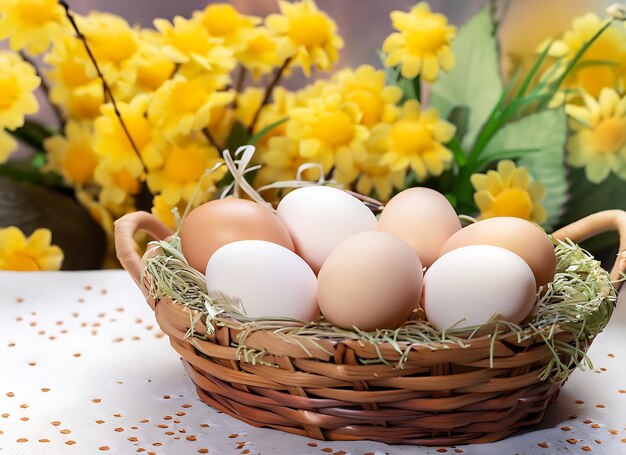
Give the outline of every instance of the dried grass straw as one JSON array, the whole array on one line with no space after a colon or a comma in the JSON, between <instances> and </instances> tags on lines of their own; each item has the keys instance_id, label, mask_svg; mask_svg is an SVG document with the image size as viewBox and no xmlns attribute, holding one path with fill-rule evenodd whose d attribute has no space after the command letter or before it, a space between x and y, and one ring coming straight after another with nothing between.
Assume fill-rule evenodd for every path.
<instances>
[{"instance_id":1,"label":"dried grass straw","mask_svg":"<svg viewBox=\"0 0 626 455\"><path fill-rule=\"evenodd\" d=\"M534 311L521 326L494 317L483 326L454 328L441 332L433 328L423 317L422 311L415 312L411 319L395 330L378 330L374 332L341 329L321 319L311 323L285 318L270 317L252 318L245 315L241 302L225 295L208 293L203 275L188 265L181 252L179 238L174 236L168 240L151 242L149 249L156 249L158 254L147 255L141 279L155 301L167 296L174 302L190 309L190 323L185 339L193 342L193 338L205 339L215 333L216 327L226 327L240 331L236 343L238 360L253 364L273 365L264 359L266 352L246 347L247 336L258 331L269 331L309 352L301 341L305 336L307 341L325 351L319 340L341 341L348 340L371 344L378 356L370 360L359 359L361 363L381 363L402 369L412 347L421 346L434 350L449 349L451 345L468 348L476 338L486 336L491 337L490 363L493 368L494 342L500 337L514 335L519 343L529 340L543 340L552 354L552 358L539 375L542 380L552 377L554 381L561 382L566 380L573 366L594 368L585 352L590 342L607 325L617 300L617 293L611 282L610 276L590 254L571 241L564 242L553 239L557 260L557 271L554 281L548 285L544 292L538 293ZM387 343L401 356L393 365L381 354L380 346ZM558 339L555 334L568 332L575 341L570 344ZM206 323L207 333L198 333L193 329L200 320Z\"/></svg>"}]
</instances>

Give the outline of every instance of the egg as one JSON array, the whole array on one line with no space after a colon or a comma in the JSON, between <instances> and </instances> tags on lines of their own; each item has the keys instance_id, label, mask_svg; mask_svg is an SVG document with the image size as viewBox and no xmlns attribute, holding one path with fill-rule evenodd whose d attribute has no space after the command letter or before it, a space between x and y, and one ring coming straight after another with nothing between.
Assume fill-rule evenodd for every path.
<instances>
[{"instance_id":1,"label":"egg","mask_svg":"<svg viewBox=\"0 0 626 455\"><path fill-rule=\"evenodd\" d=\"M531 269L522 258L506 249L488 245L464 246L447 253L435 261L424 275L423 306L427 319L436 329L441 330L454 326L459 328L483 324L496 314L506 321L519 324L531 313L536 297L536 283Z\"/></svg>"},{"instance_id":2,"label":"egg","mask_svg":"<svg viewBox=\"0 0 626 455\"><path fill-rule=\"evenodd\" d=\"M378 329L394 329L403 323L419 305L422 286L422 267L419 259L407 243L391 234L378 231L368 231L351 236L336 247L326 260L318 275L318 300L322 313L327 320L335 325L345 328L357 327L362 330L371 331Z\"/></svg>"},{"instance_id":3,"label":"egg","mask_svg":"<svg viewBox=\"0 0 626 455\"><path fill-rule=\"evenodd\" d=\"M381 213L378 224L379 230L396 235L408 243L419 257L423 266L428 267L439 257L439 253L443 245L453 234L461 229L461 225L453 207L443 195L431 189L420 187L405 190L399 193L390 200Z\"/></svg>"},{"instance_id":4,"label":"egg","mask_svg":"<svg viewBox=\"0 0 626 455\"><path fill-rule=\"evenodd\" d=\"M317 302L317 278L308 265L292 251L274 243L257 240L244 240L230 243L221 247L211 256L206 269L206 277L207 289L211 292L220 292L232 297L239 298L247 315L253 317L271 316L276 317L287 317L309 322L319 318L319 308Z\"/></svg>"},{"instance_id":5,"label":"egg","mask_svg":"<svg viewBox=\"0 0 626 455\"><path fill-rule=\"evenodd\" d=\"M526 261L533 272L538 287L553 281L556 268L556 259L554 247L549 238L541 228L534 224L523 219L512 217L495 217L479 221L464 228L453 235L443 246L439 255L442 255L457 248L470 245L490 245L504 248L516 254Z\"/></svg>"},{"instance_id":6,"label":"egg","mask_svg":"<svg viewBox=\"0 0 626 455\"><path fill-rule=\"evenodd\" d=\"M179 233L183 255L192 267L204 273L206 269L208 261L216 250L229 243L241 240L262 240L275 243L293 251L294 246L287 229L271 210L261 205L251 201L232 198L209 201L191 211L184 219Z\"/></svg>"},{"instance_id":7,"label":"egg","mask_svg":"<svg viewBox=\"0 0 626 455\"><path fill-rule=\"evenodd\" d=\"M374 214L358 199L339 189L323 186L312 186L297 189L286 195L277 207L277 215L287 228L293 240L296 251L310 266L317 273L328 256L340 242L359 232L376 229L377 222Z\"/></svg>"}]
</instances>

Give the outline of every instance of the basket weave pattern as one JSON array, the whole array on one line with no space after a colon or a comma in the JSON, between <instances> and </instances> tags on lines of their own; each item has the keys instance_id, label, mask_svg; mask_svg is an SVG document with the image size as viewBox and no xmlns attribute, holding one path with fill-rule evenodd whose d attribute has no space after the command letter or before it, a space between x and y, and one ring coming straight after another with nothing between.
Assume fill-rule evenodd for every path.
<instances>
[{"instance_id":1,"label":"basket weave pattern","mask_svg":"<svg viewBox=\"0 0 626 455\"><path fill-rule=\"evenodd\" d=\"M199 397L209 405L246 423L324 440L353 440L368 439L394 444L447 445L490 442L501 439L523 427L539 423L547 406L557 398L562 384L550 379L543 381L538 377L552 357L551 349L538 337L520 343L514 334L475 338L469 347L450 345L443 350L414 345L402 369L384 364L366 364L380 356L372 345L351 340L338 341L318 340L314 344L303 335L298 343L292 343L271 332L254 332L246 340L247 347L268 352L264 360L277 366L248 363L238 357L238 329L219 326L207 340L186 336L195 315L193 311L166 298L155 301L148 294L149 284L140 280L141 263L126 241L120 243L124 231L146 230L155 238L163 238L172 233L148 214L131 214L126 227L121 226L117 235L118 255L145 295L162 330L169 336L171 345L182 357L187 373L196 386ZM559 234L577 240L595 233L576 223ZM391 345L381 344L380 353L391 365L400 361L400 355ZM618 215L623 242L626 229L625 212ZM195 333L206 333L205 321L201 318L194 328ZM567 343L574 343L570 334L561 333L554 336ZM616 267L625 265L618 260ZM613 219L609 225L618 226Z\"/></svg>"}]
</instances>

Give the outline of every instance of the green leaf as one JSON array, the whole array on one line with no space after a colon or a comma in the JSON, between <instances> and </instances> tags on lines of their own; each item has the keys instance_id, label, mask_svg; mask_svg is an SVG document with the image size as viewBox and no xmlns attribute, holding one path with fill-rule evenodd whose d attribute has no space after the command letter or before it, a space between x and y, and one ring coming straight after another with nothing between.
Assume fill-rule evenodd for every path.
<instances>
[{"instance_id":1,"label":"green leaf","mask_svg":"<svg viewBox=\"0 0 626 455\"><path fill-rule=\"evenodd\" d=\"M247 142L251 145L255 145L267 134L272 130L277 127L284 123L290 118L285 117L268 125L262 129L251 136Z\"/></svg>"},{"instance_id":2,"label":"green leaf","mask_svg":"<svg viewBox=\"0 0 626 455\"><path fill-rule=\"evenodd\" d=\"M226 148L232 152L234 152L238 147L243 146L249 144L250 137L246 128L241 122L237 121L233 123L233 124L226 140Z\"/></svg>"},{"instance_id":3,"label":"green leaf","mask_svg":"<svg viewBox=\"0 0 626 455\"><path fill-rule=\"evenodd\" d=\"M546 192L545 197L542 202L548 214L545 225L550 227L555 225L558 221L567 198L567 190L566 173L564 163L565 142L567 137L567 124L564 109L555 109L539 112L510 123L498 131L485 149L481 157L497 156L500 151L518 149L521 145L538 150L524 155L519 161L519 165L527 167L530 174L544 185Z\"/></svg>"},{"instance_id":4,"label":"green leaf","mask_svg":"<svg viewBox=\"0 0 626 455\"><path fill-rule=\"evenodd\" d=\"M7 132L20 141L30 146L36 150L42 151L44 150L43 145L43 141L56 133L43 124L32 120L26 120L23 126L16 129L17 130L11 131L7 130Z\"/></svg>"},{"instance_id":5,"label":"green leaf","mask_svg":"<svg viewBox=\"0 0 626 455\"><path fill-rule=\"evenodd\" d=\"M452 151L455 161L460 168L465 165L467 161L467 156L464 150L463 150L459 141L455 136L446 146Z\"/></svg>"},{"instance_id":6,"label":"green leaf","mask_svg":"<svg viewBox=\"0 0 626 455\"><path fill-rule=\"evenodd\" d=\"M467 150L472 145L481 127L485 122L502 95L502 83L499 71L499 64L496 39L493 35L493 25L487 10L483 9L461 28L453 46L456 61L454 69L449 73L440 73L438 81L432 86L430 104L439 110L442 117L447 117L455 107L464 106L470 110L468 122L467 133L463 141L463 145Z\"/></svg>"}]
</instances>

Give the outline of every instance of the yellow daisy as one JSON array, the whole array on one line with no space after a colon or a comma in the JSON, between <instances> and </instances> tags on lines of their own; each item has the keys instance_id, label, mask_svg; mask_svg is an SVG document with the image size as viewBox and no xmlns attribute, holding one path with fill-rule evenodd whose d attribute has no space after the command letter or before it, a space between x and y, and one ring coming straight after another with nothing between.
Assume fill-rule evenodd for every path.
<instances>
[{"instance_id":1,"label":"yellow daisy","mask_svg":"<svg viewBox=\"0 0 626 455\"><path fill-rule=\"evenodd\" d=\"M174 230L178 228L174 215L172 211L174 206L167 204L163 196L158 195L153 198L151 211L160 221L170 228ZM184 201L175 205L179 213L182 217L186 207L186 203Z\"/></svg>"},{"instance_id":2,"label":"yellow daisy","mask_svg":"<svg viewBox=\"0 0 626 455\"><path fill-rule=\"evenodd\" d=\"M618 88L623 85L626 77L626 31L623 26L615 25L606 29L585 52L564 83L563 88L575 89L580 88L597 99L603 87ZM561 40L556 41L552 46L555 50L552 54L558 57L565 57L565 64L575 56L585 44L606 22L593 13L589 13L572 21L571 29L564 34Z\"/></svg>"},{"instance_id":3,"label":"yellow daisy","mask_svg":"<svg viewBox=\"0 0 626 455\"><path fill-rule=\"evenodd\" d=\"M121 69L119 78L116 85L116 100L129 100L133 97L140 94L152 93L156 90L171 77L175 69L175 63L168 57L160 46L151 42L146 39L141 39L137 52L123 63Z\"/></svg>"},{"instance_id":4,"label":"yellow daisy","mask_svg":"<svg viewBox=\"0 0 626 455\"><path fill-rule=\"evenodd\" d=\"M568 152L567 163L575 167L585 167L586 176L591 182L600 183L612 172L622 179L626 179L626 96L621 97L613 88L603 88L597 100L589 95L583 95L584 106L568 105L566 111L572 119L570 126L574 133L568 140L567 146Z\"/></svg>"},{"instance_id":5,"label":"yellow daisy","mask_svg":"<svg viewBox=\"0 0 626 455\"><path fill-rule=\"evenodd\" d=\"M119 217L131 211L134 211L134 203L133 196L137 194L141 187L140 179L124 168L115 171L101 163L96 166L94 177L95 182L99 184L101 188L98 195L99 204L115 217Z\"/></svg>"},{"instance_id":6,"label":"yellow daisy","mask_svg":"<svg viewBox=\"0 0 626 455\"><path fill-rule=\"evenodd\" d=\"M153 194L160 194L164 202L171 207L177 204L182 200L190 201L199 181L206 170L211 168L222 160L217 150L209 144L201 135L196 138L188 137L179 137L167 144L162 151L162 166L151 170L147 177L147 184ZM202 179L200 188L203 194L212 194L216 188L215 184L220 181L226 172L223 167Z\"/></svg>"},{"instance_id":7,"label":"yellow daisy","mask_svg":"<svg viewBox=\"0 0 626 455\"><path fill-rule=\"evenodd\" d=\"M38 111L39 105L33 93L41 83L40 78L37 76L34 68L23 60L16 54L10 51L0 51L0 128L5 128L13 130L24 125L24 116Z\"/></svg>"},{"instance_id":8,"label":"yellow daisy","mask_svg":"<svg viewBox=\"0 0 626 455\"><path fill-rule=\"evenodd\" d=\"M101 116L94 121L94 150L99 160L98 167L105 167L110 171L116 172L124 170L135 178L140 177L143 171L143 166L119 121L111 104L102 107ZM137 96L129 103L117 103L122 118L135 145L140 154L145 166L149 169L160 166L162 162L160 151L163 143L160 133L154 127L146 115L149 100L149 96Z\"/></svg>"},{"instance_id":9,"label":"yellow daisy","mask_svg":"<svg viewBox=\"0 0 626 455\"><path fill-rule=\"evenodd\" d=\"M0 130L0 164L5 162L9 157L16 149L18 145L14 138L4 130Z\"/></svg>"},{"instance_id":10,"label":"yellow daisy","mask_svg":"<svg viewBox=\"0 0 626 455\"><path fill-rule=\"evenodd\" d=\"M412 79L419 75L427 81L432 82L436 79L440 70L449 71L454 67L454 55L451 48L451 42L456 36L456 27L449 25L446 17L438 13L432 13L427 2L420 2L407 13L400 11L391 11L390 16L394 28L399 31L391 34L385 39L382 49L387 55L385 65L389 67L401 66L401 73L404 78Z\"/></svg>"},{"instance_id":11,"label":"yellow daisy","mask_svg":"<svg viewBox=\"0 0 626 455\"><path fill-rule=\"evenodd\" d=\"M64 11L57 0L0 0L0 40L9 39L11 49L15 51L24 50L34 55L40 54L48 49L50 43L61 38L69 26L66 20Z\"/></svg>"},{"instance_id":12,"label":"yellow daisy","mask_svg":"<svg viewBox=\"0 0 626 455\"><path fill-rule=\"evenodd\" d=\"M288 136L300 141L300 153L307 161L321 163L325 173L329 172L334 163L336 155L343 150L357 151L364 148L363 143L369 136L369 130L359 123L362 115L354 103L345 103L339 93L332 93L324 97L311 99L305 107L297 107L292 109L287 131Z\"/></svg>"},{"instance_id":13,"label":"yellow daisy","mask_svg":"<svg viewBox=\"0 0 626 455\"><path fill-rule=\"evenodd\" d=\"M425 180L428 175L438 176L451 165L453 158L452 152L443 145L451 140L455 133L455 126L439 117L439 113L433 109L422 111L420 103L414 100L409 100L404 104L400 119L389 126L389 135L388 152L383 155L380 164L390 166L392 171L406 170L410 165L420 181Z\"/></svg>"},{"instance_id":14,"label":"yellow daisy","mask_svg":"<svg viewBox=\"0 0 626 455\"><path fill-rule=\"evenodd\" d=\"M397 118L399 111L397 104L402 97L402 90L396 86L385 86L385 76L384 71L376 70L371 65L361 65L355 70L348 68L339 71L333 78L339 85L345 100L357 104L362 114L360 123L369 128L380 122L391 123Z\"/></svg>"},{"instance_id":15,"label":"yellow daisy","mask_svg":"<svg viewBox=\"0 0 626 455\"><path fill-rule=\"evenodd\" d=\"M394 188L404 188L406 170L392 170L390 166L381 164L382 158L388 150L388 126L381 124L373 128L369 138L365 144L367 149L360 153L355 153L351 151L345 151L338 155L336 161L336 169L333 177L340 183L349 185L356 181L356 191L362 194L369 195L375 190L375 197L384 201L388 200L392 194Z\"/></svg>"},{"instance_id":16,"label":"yellow daisy","mask_svg":"<svg viewBox=\"0 0 626 455\"><path fill-rule=\"evenodd\" d=\"M148 118L169 138L179 135L187 135L194 131L198 131L207 126L210 121L212 107L228 105L232 100L234 95L231 91L221 91L224 85L224 78L201 74L191 78L187 78L178 73L174 78L170 79L155 92L148 110Z\"/></svg>"},{"instance_id":17,"label":"yellow daisy","mask_svg":"<svg viewBox=\"0 0 626 455\"><path fill-rule=\"evenodd\" d=\"M51 86L49 96L51 101L61 108L67 116L73 119L87 119L91 120L97 117L104 100L103 88L101 83L89 68L92 67L82 43L74 37L68 36L54 43L51 51L44 56L44 60L49 66L46 76ZM108 82L108 75L104 76Z\"/></svg>"},{"instance_id":18,"label":"yellow daisy","mask_svg":"<svg viewBox=\"0 0 626 455\"><path fill-rule=\"evenodd\" d=\"M270 72L281 64L282 60L277 52L278 46L278 41L270 32L266 27L256 27L242 30L241 35L242 46L235 54L237 61L251 72L252 76L256 80L261 76Z\"/></svg>"},{"instance_id":19,"label":"yellow daisy","mask_svg":"<svg viewBox=\"0 0 626 455\"><path fill-rule=\"evenodd\" d=\"M310 76L312 66L328 71L338 59L338 50L342 48L344 44L342 39L337 33L336 23L327 15L318 9L317 5L311 0L304 0L296 3L292 3L282 0L278 2L281 14L271 14L266 19L266 25L279 39L278 54L282 60L292 56L294 64L301 66L306 76Z\"/></svg>"},{"instance_id":20,"label":"yellow daisy","mask_svg":"<svg viewBox=\"0 0 626 455\"><path fill-rule=\"evenodd\" d=\"M223 38L225 46L235 51L242 49L245 46L242 32L249 30L261 22L260 18L253 16L246 16L241 14L231 5L227 3L215 3L207 5L202 11L193 13L193 20L198 21L206 30L210 36Z\"/></svg>"},{"instance_id":21,"label":"yellow daisy","mask_svg":"<svg viewBox=\"0 0 626 455\"><path fill-rule=\"evenodd\" d=\"M304 158L300 153L300 142L291 138L284 136L275 136L268 139L266 150L260 154L262 167L259 171L254 182L256 187L260 187L274 182L292 180L296 179L300 166L311 161ZM304 180L314 181L319 179L319 169L312 168L305 171L301 177Z\"/></svg>"},{"instance_id":22,"label":"yellow daisy","mask_svg":"<svg viewBox=\"0 0 626 455\"><path fill-rule=\"evenodd\" d=\"M59 173L68 184L75 185L82 185L93 181L93 174L98 160L93 148L93 130L91 122L79 122L71 120L65 125L65 134L52 136L44 141L44 147L47 153L48 159L47 169Z\"/></svg>"},{"instance_id":23,"label":"yellow daisy","mask_svg":"<svg viewBox=\"0 0 626 455\"><path fill-rule=\"evenodd\" d=\"M480 219L502 216L517 217L540 224L546 221L547 215L545 209L540 201L544 196L544 188L541 183L533 180L525 167L517 167L513 161L503 160L497 164L497 170L491 170L484 174L473 174L470 180L475 190L474 200L480 211Z\"/></svg>"},{"instance_id":24,"label":"yellow daisy","mask_svg":"<svg viewBox=\"0 0 626 455\"><path fill-rule=\"evenodd\" d=\"M176 15L172 23L164 19L154 19L154 25L160 33L160 41L166 55L173 61L180 64L194 62L214 74L219 73L226 73L235 67L235 62L232 51L223 45L223 38L211 36L199 21L190 20Z\"/></svg>"},{"instance_id":25,"label":"yellow daisy","mask_svg":"<svg viewBox=\"0 0 626 455\"><path fill-rule=\"evenodd\" d=\"M274 91L272 97L272 102L264 107L259 116L258 122L255 127L255 133L276 122L290 116L291 111L297 104L295 93L287 90L282 87L277 87ZM271 137L285 135L288 122L285 122L271 129L261 140L260 144L266 143Z\"/></svg>"},{"instance_id":26,"label":"yellow daisy","mask_svg":"<svg viewBox=\"0 0 626 455\"><path fill-rule=\"evenodd\" d=\"M52 236L50 230L46 228L41 228L37 229L27 238L19 228L14 226L10 226L5 228L0 228L0 270L25 271L40 271L59 270L61 266L64 256L62 251L57 245L51 245Z\"/></svg>"}]
</instances>

